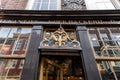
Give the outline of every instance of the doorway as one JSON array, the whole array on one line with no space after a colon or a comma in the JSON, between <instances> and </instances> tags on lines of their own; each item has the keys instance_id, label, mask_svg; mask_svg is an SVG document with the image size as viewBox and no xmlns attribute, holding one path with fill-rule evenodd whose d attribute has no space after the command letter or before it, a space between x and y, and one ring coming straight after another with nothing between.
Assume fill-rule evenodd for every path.
<instances>
[{"instance_id":1,"label":"doorway","mask_svg":"<svg viewBox=\"0 0 120 80\"><path fill-rule=\"evenodd\" d=\"M39 80L85 80L83 68L82 61L80 56L42 56L40 66L40 71Z\"/></svg>"}]
</instances>

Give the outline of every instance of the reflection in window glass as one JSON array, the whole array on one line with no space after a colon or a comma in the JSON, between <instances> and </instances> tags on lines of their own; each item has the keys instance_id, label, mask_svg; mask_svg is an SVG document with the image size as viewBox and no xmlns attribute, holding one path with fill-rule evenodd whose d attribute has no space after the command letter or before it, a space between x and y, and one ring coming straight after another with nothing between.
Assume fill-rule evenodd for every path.
<instances>
[{"instance_id":1,"label":"reflection in window glass","mask_svg":"<svg viewBox=\"0 0 120 80\"><path fill-rule=\"evenodd\" d=\"M10 28L2 28L0 32L0 38L6 38L10 30Z\"/></svg>"},{"instance_id":2,"label":"reflection in window glass","mask_svg":"<svg viewBox=\"0 0 120 80\"><path fill-rule=\"evenodd\" d=\"M118 33L113 33L112 36L112 41L113 39L115 43L119 46L120 46L120 34Z\"/></svg>"},{"instance_id":3,"label":"reflection in window glass","mask_svg":"<svg viewBox=\"0 0 120 80\"><path fill-rule=\"evenodd\" d=\"M115 8L111 1L109 0L96 0L96 4L95 2L97 9L115 9Z\"/></svg>"},{"instance_id":4,"label":"reflection in window glass","mask_svg":"<svg viewBox=\"0 0 120 80\"><path fill-rule=\"evenodd\" d=\"M31 28L23 28L21 29L21 33L19 38L20 39L16 41L16 43L15 50L13 54L18 54L16 55L25 54L25 50L28 44L28 41L27 42L26 44L26 40L29 40L30 35L31 31Z\"/></svg>"},{"instance_id":5,"label":"reflection in window glass","mask_svg":"<svg viewBox=\"0 0 120 80\"><path fill-rule=\"evenodd\" d=\"M96 34L90 34L90 37L92 41L93 46L99 46L98 40Z\"/></svg>"},{"instance_id":6,"label":"reflection in window glass","mask_svg":"<svg viewBox=\"0 0 120 80\"><path fill-rule=\"evenodd\" d=\"M115 77L117 75L114 73L115 71L113 65L112 65L112 62L109 61L97 61L97 66L98 66L98 69L100 73L101 74L102 80L116 80ZM113 72L114 71L114 72Z\"/></svg>"},{"instance_id":7,"label":"reflection in window glass","mask_svg":"<svg viewBox=\"0 0 120 80\"><path fill-rule=\"evenodd\" d=\"M27 48L29 37L30 39L31 28L1 28L1 29L0 33L3 35L0 35L1 39L0 37L0 47L1 51L0 49L0 54L5 55L20 54L24 54L25 52L26 46ZM4 35L2 34L4 31ZM16 51L16 50L20 50L18 51ZM14 49L15 51L14 53Z\"/></svg>"},{"instance_id":8,"label":"reflection in window glass","mask_svg":"<svg viewBox=\"0 0 120 80\"><path fill-rule=\"evenodd\" d=\"M109 39L107 35L109 34L103 33L102 35L101 33L101 38L104 42L105 45L110 45Z\"/></svg>"},{"instance_id":9,"label":"reflection in window glass","mask_svg":"<svg viewBox=\"0 0 120 80\"><path fill-rule=\"evenodd\" d=\"M27 40L24 40L24 45L23 49L26 50L28 42Z\"/></svg>"},{"instance_id":10,"label":"reflection in window glass","mask_svg":"<svg viewBox=\"0 0 120 80\"><path fill-rule=\"evenodd\" d=\"M18 54L16 55L24 54L26 50L26 46L28 45L29 37L30 39L31 28L24 28L18 27L20 28L15 27L17 28L13 27L9 27L11 28L1 28L0 33L0 48L1 46L0 54L2 58L4 54L5 55L10 55L16 54L14 55ZM5 56L5 58L7 58L7 59L1 59L0 60L0 80L20 80L20 78L22 71L24 63L24 59L19 59L21 58L20 56L18 60L16 56L15 59L8 59L8 58L8 56ZM23 46L26 45L25 47ZM10 57L11 57L13 56L9 56ZM24 51L23 49L24 47ZM18 49L16 50L14 49ZM19 49L19 52L18 50Z\"/></svg>"},{"instance_id":11,"label":"reflection in window glass","mask_svg":"<svg viewBox=\"0 0 120 80\"><path fill-rule=\"evenodd\" d=\"M20 69L17 65L19 65L21 61L25 61L22 59L0 59L0 80L20 80L20 77L23 67L22 65ZM24 63L23 62L23 64L24 64Z\"/></svg>"},{"instance_id":12,"label":"reflection in window glass","mask_svg":"<svg viewBox=\"0 0 120 80\"><path fill-rule=\"evenodd\" d=\"M7 37L10 30L10 28L1 28L0 33L0 48L1 50L3 43L4 45L5 40Z\"/></svg>"},{"instance_id":13,"label":"reflection in window glass","mask_svg":"<svg viewBox=\"0 0 120 80\"><path fill-rule=\"evenodd\" d=\"M120 50L118 49L109 49L108 52L111 58L112 57L120 57Z\"/></svg>"},{"instance_id":14,"label":"reflection in window glass","mask_svg":"<svg viewBox=\"0 0 120 80\"><path fill-rule=\"evenodd\" d=\"M30 35L31 31L31 28L22 28L22 30L20 36L21 39L28 39Z\"/></svg>"},{"instance_id":15,"label":"reflection in window glass","mask_svg":"<svg viewBox=\"0 0 120 80\"><path fill-rule=\"evenodd\" d=\"M20 50L22 46L23 42L23 40L18 40L16 45L15 50Z\"/></svg>"},{"instance_id":16,"label":"reflection in window glass","mask_svg":"<svg viewBox=\"0 0 120 80\"><path fill-rule=\"evenodd\" d=\"M31 28L22 28L21 34L27 34L31 33Z\"/></svg>"},{"instance_id":17,"label":"reflection in window glass","mask_svg":"<svg viewBox=\"0 0 120 80\"><path fill-rule=\"evenodd\" d=\"M108 52L110 56L111 57L115 57L115 56L112 50L108 50Z\"/></svg>"},{"instance_id":18,"label":"reflection in window glass","mask_svg":"<svg viewBox=\"0 0 120 80\"><path fill-rule=\"evenodd\" d=\"M110 55L108 55L106 50L102 51L102 56L104 57L108 57Z\"/></svg>"},{"instance_id":19,"label":"reflection in window glass","mask_svg":"<svg viewBox=\"0 0 120 80\"><path fill-rule=\"evenodd\" d=\"M41 10L48 10L48 3L47 2L43 2L41 6Z\"/></svg>"},{"instance_id":20,"label":"reflection in window glass","mask_svg":"<svg viewBox=\"0 0 120 80\"><path fill-rule=\"evenodd\" d=\"M33 8L33 10L39 10L40 6L41 3L37 2L39 3L34 3Z\"/></svg>"},{"instance_id":21,"label":"reflection in window glass","mask_svg":"<svg viewBox=\"0 0 120 80\"><path fill-rule=\"evenodd\" d=\"M120 57L120 50L116 49L113 49L114 54L116 57Z\"/></svg>"},{"instance_id":22,"label":"reflection in window glass","mask_svg":"<svg viewBox=\"0 0 120 80\"><path fill-rule=\"evenodd\" d=\"M41 0L35 0L35 2L41 2Z\"/></svg>"},{"instance_id":23,"label":"reflection in window glass","mask_svg":"<svg viewBox=\"0 0 120 80\"><path fill-rule=\"evenodd\" d=\"M21 29L19 28L12 28L12 29L8 35L8 37L6 41L4 46L2 47L1 54L2 54L6 55L11 54L12 50L14 46L14 44L18 37L20 32L21 32Z\"/></svg>"},{"instance_id":24,"label":"reflection in window glass","mask_svg":"<svg viewBox=\"0 0 120 80\"><path fill-rule=\"evenodd\" d=\"M56 10L57 8L57 4L55 2L51 2L50 6L50 10Z\"/></svg>"},{"instance_id":25,"label":"reflection in window glass","mask_svg":"<svg viewBox=\"0 0 120 80\"><path fill-rule=\"evenodd\" d=\"M115 8L111 2L109 3L105 3L105 4L108 10L109 9L115 9Z\"/></svg>"},{"instance_id":26,"label":"reflection in window glass","mask_svg":"<svg viewBox=\"0 0 120 80\"><path fill-rule=\"evenodd\" d=\"M9 60L9 61L6 66L6 68L15 68L17 64L17 60Z\"/></svg>"},{"instance_id":27,"label":"reflection in window glass","mask_svg":"<svg viewBox=\"0 0 120 80\"><path fill-rule=\"evenodd\" d=\"M32 8L34 10L56 10L57 8L57 0L35 0Z\"/></svg>"},{"instance_id":28,"label":"reflection in window glass","mask_svg":"<svg viewBox=\"0 0 120 80\"><path fill-rule=\"evenodd\" d=\"M21 60L19 66L19 68L23 68L24 64L24 60Z\"/></svg>"},{"instance_id":29,"label":"reflection in window glass","mask_svg":"<svg viewBox=\"0 0 120 80\"><path fill-rule=\"evenodd\" d=\"M100 2L101 3L96 3L96 7L99 9L106 9L106 8L105 4Z\"/></svg>"},{"instance_id":30,"label":"reflection in window glass","mask_svg":"<svg viewBox=\"0 0 120 80\"><path fill-rule=\"evenodd\" d=\"M1 39L0 37L0 49L1 49L4 43L5 39Z\"/></svg>"},{"instance_id":31,"label":"reflection in window glass","mask_svg":"<svg viewBox=\"0 0 120 80\"><path fill-rule=\"evenodd\" d=\"M12 28L12 29L8 37L11 38L17 38L19 33L21 32L21 29L19 28Z\"/></svg>"},{"instance_id":32,"label":"reflection in window glass","mask_svg":"<svg viewBox=\"0 0 120 80\"><path fill-rule=\"evenodd\" d=\"M108 55L106 50L102 50L104 51L96 51L96 57L108 57L110 55Z\"/></svg>"},{"instance_id":33,"label":"reflection in window glass","mask_svg":"<svg viewBox=\"0 0 120 80\"><path fill-rule=\"evenodd\" d=\"M104 40L108 40L108 38L107 34L103 33L105 34L101 34L101 38Z\"/></svg>"},{"instance_id":34,"label":"reflection in window glass","mask_svg":"<svg viewBox=\"0 0 120 80\"><path fill-rule=\"evenodd\" d=\"M16 40L8 39L5 44L1 51L1 54L6 55L10 55L14 45L15 41Z\"/></svg>"},{"instance_id":35,"label":"reflection in window glass","mask_svg":"<svg viewBox=\"0 0 120 80\"><path fill-rule=\"evenodd\" d=\"M97 37L100 37L100 42L99 40L100 47L93 47L93 49L96 54L95 53L95 58L97 63L98 69L101 75L101 77L102 79L100 80L120 80L120 59L119 61L120 53L119 41L120 39L119 28L111 28L107 27L109 28L99 28L96 30L92 31L88 29L88 30L90 34L93 33L91 34L95 33L93 34L97 33L98 34ZM90 39L96 40L96 38L94 36ZM103 43L100 43L101 42Z\"/></svg>"},{"instance_id":36,"label":"reflection in window glass","mask_svg":"<svg viewBox=\"0 0 120 80\"><path fill-rule=\"evenodd\" d=\"M17 28L17 33L20 33L21 32L21 28Z\"/></svg>"}]
</instances>

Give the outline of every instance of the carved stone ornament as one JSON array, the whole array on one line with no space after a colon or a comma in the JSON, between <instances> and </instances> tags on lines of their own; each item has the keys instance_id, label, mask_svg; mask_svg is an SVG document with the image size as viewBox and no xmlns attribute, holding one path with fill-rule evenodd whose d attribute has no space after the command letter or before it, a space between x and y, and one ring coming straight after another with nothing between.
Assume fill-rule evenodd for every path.
<instances>
[{"instance_id":1,"label":"carved stone ornament","mask_svg":"<svg viewBox=\"0 0 120 80\"><path fill-rule=\"evenodd\" d=\"M82 10L86 9L85 2L82 0L64 0L63 4L62 5L63 9L66 10Z\"/></svg>"},{"instance_id":2,"label":"carved stone ornament","mask_svg":"<svg viewBox=\"0 0 120 80\"><path fill-rule=\"evenodd\" d=\"M45 36L43 40L40 44L40 47L45 48L61 48L59 47L64 48L80 48L80 44L75 38L75 33L70 33L68 36L67 31L66 33L62 27L59 27L61 28L57 28L59 29L54 32L47 32L46 31Z\"/></svg>"}]
</instances>

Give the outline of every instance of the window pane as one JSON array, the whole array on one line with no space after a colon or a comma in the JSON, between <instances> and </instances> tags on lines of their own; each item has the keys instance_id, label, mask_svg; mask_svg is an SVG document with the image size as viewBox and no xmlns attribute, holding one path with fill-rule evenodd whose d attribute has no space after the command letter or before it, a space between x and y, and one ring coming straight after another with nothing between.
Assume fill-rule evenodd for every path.
<instances>
[{"instance_id":1,"label":"window pane","mask_svg":"<svg viewBox=\"0 0 120 80\"><path fill-rule=\"evenodd\" d=\"M50 5L50 10L56 10L57 8L57 3L53 2L55 3L51 2Z\"/></svg>"},{"instance_id":2,"label":"window pane","mask_svg":"<svg viewBox=\"0 0 120 80\"><path fill-rule=\"evenodd\" d=\"M22 28L21 34L27 34L31 33L31 28Z\"/></svg>"},{"instance_id":3,"label":"window pane","mask_svg":"<svg viewBox=\"0 0 120 80\"><path fill-rule=\"evenodd\" d=\"M0 59L0 80L20 80L20 76L23 68L23 65L21 65L21 67L18 67L18 65L20 65L21 61L25 61L22 59ZM24 62L23 63L24 65Z\"/></svg>"},{"instance_id":4,"label":"window pane","mask_svg":"<svg viewBox=\"0 0 120 80\"><path fill-rule=\"evenodd\" d=\"M12 53L12 49L14 46L14 44L19 35L20 31L20 29L18 28L12 28L12 29L9 34L6 42L5 41L5 45L2 47L1 54L6 55L11 54Z\"/></svg>"},{"instance_id":5,"label":"window pane","mask_svg":"<svg viewBox=\"0 0 120 80\"><path fill-rule=\"evenodd\" d=\"M35 2L41 2L41 0L35 0Z\"/></svg>"},{"instance_id":6,"label":"window pane","mask_svg":"<svg viewBox=\"0 0 120 80\"><path fill-rule=\"evenodd\" d=\"M90 34L90 36L93 46L99 46L98 40L96 34Z\"/></svg>"},{"instance_id":7,"label":"window pane","mask_svg":"<svg viewBox=\"0 0 120 80\"><path fill-rule=\"evenodd\" d=\"M109 0L102 0L105 2L112 2Z\"/></svg>"},{"instance_id":8,"label":"window pane","mask_svg":"<svg viewBox=\"0 0 120 80\"><path fill-rule=\"evenodd\" d=\"M13 54L17 55L15 54L20 55L25 54L26 49L28 44L28 42L31 32L31 28L21 28L21 33L19 38L16 42L14 50L14 52Z\"/></svg>"},{"instance_id":9,"label":"window pane","mask_svg":"<svg viewBox=\"0 0 120 80\"><path fill-rule=\"evenodd\" d=\"M2 28L0 32L0 38L6 38L10 30L10 28Z\"/></svg>"},{"instance_id":10,"label":"window pane","mask_svg":"<svg viewBox=\"0 0 120 80\"><path fill-rule=\"evenodd\" d=\"M115 9L115 8L111 2L109 3L105 3L105 4L108 10L109 9Z\"/></svg>"},{"instance_id":11,"label":"window pane","mask_svg":"<svg viewBox=\"0 0 120 80\"><path fill-rule=\"evenodd\" d=\"M1 38L0 42L1 42L0 46L1 50L0 51L0 55L8 55L17 54L21 55L19 54L24 54L26 50L28 43L29 38L31 33L31 28L2 28L0 32L1 33L3 33L4 32L4 35L0 36L1 37L0 40ZM4 47L3 45L4 42ZM3 31L7 31L5 32ZM6 38L6 42L5 40ZM14 51L15 49L15 53Z\"/></svg>"},{"instance_id":12,"label":"window pane","mask_svg":"<svg viewBox=\"0 0 120 80\"><path fill-rule=\"evenodd\" d=\"M33 6L33 10L39 10L40 6L40 5L39 1L38 3L34 3Z\"/></svg>"},{"instance_id":13,"label":"window pane","mask_svg":"<svg viewBox=\"0 0 120 80\"><path fill-rule=\"evenodd\" d=\"M49 0L43 0L43 4L45 2L47 2L48 4Z\"/></svg>"},{"instance_id":14,"label":"window pane","mask_svg":"<svg viewBox=\"0 0 120 80\"><path fill-rule=\"evenodd\" d=\"M101 34L101 38L104 40L108 40L108 38L107 34Z\"/></svg>"},{"instance_id":15,"label":"window pane","mask_svg":"<svg viewBox=\"0 0 120 80\"><path fill-rule=\"evenodd\" d=\"M120 50L118 49L113 49L114 53L116 57L120 57Z\"/></svg>"},{"instance_id":16,"label":"window pane","mask_svg":"<svg viewBox=\"0 0 120 80\"><path fill-rule=\"evenodd\" d=\"M28 39L30 35L31 31L31 28L22 28L21 34L20 35L20 39Z\"/></svg>"},{"instance_id":17,"label":"window pane","mask_svg":"<svg viewBox=\"0 0 120 80\"><path fill-rule=\"evenodd\" d=\"M101 53L102 57L108 57L110 55L108 55L106 50L103 50Z\"/></svg>"},{"instance_id":18,"label":"window pane","mask_svg":"<svg viewBox=\"0 0 120 80\"><path fill-rule=\"evenodd\" d=\"M15 50L20 50L22 46L23 42L23 40L18 40L16 45Z\"/></svg>"},{"instance_id":19,"label":"window pane","mask_svg":"<svg viewBox=\"0 0 120 80\"><path fill-rule=\"evenodd\" d=\"M47 2L43 2L41 8L41 10L48 10L48 3Z\"/></svg>"},{"instance_id":20,"label":"window pane","mask_svg":"<svg viewBox=\"0 0 120 80\"><path fill-rule=\"evenodd\" d=\"M20 55L25 54L25 51L28 44L29 43L25 41L27 40L21 39L20 38L17 42L16 46L15 47L13 55L14 54Z\"/></svg>"},{"instance_id":21,"label":"window pane","mask_svg":"<svg viewBox=\"0 0 120 80\"><path fill-rule=\"evenodd\" d=\"M115 76L119 79L117 80L120 80L119 71L120 73L120 61L111 61L111 67L112 67L115 74L113 75L117 75Z\"/></svg>"},{"instance_id":22,"label":"window pane","mask_svg":"<svg viewBox=\"0 0 120 80\"><path fill-rule=\"evenodd\" d=\"M9 55L13 52L12 51L15 41L14 39L8 39L5 44L1 51L1 54L4 55Z\"/></svg>"},{"instance_id":23,"label":"window pane","mask_svg":"<svg viewBox=\"0 0 120 80\"><path fill-rule=\"evenodd\" d=\"M112 36L112 40L115 40L113 41L117 44L116 45L120 46L120 34L118 33L113 33Z\"/></svg>"},{"instance_id":24,"label":"window pane","mask_svg":"<svg viewBox=\"0 0 120 80\"><path fill-rule=\"evenodd\" d=\"M108 50L108 52L110 56L111 57L115 57L115 55L112 50Z\"/></svg>"},{"instance_id":25,"label":"window pane","mask_svg":"<svg viewBox=\"0 0 120 80\"><path fill-rule=\"evenodd\" d=\"M10 30L10 28L2 28L0 31L0 48L1 50L3 43L4 45L4 42L7 37Z\"/></svg>"},{"instance_id":26,"label":"window pane","mask_svg":"<svg viewBox=\"0 0 120 80\"><path fill-rule=\"evenodd\" d=\"M106 7L104 3L99 2L99 4L97 1L96 6L98 9L106 9Z\"/></svg>"},{"instance_id":27,"label":"window pane","mask_svg":"<svg viewBox=\"0 0 120 80\"><path fill-rule=\"evenodd\" d=\"M102 79L103 80L115 80L115 74L113 74L113 68L110 61L97 61L97 63L98 69L101 75Z\"/></svg>"},{"instance_id":28,"label":"window pane","mask_svg":"<svg viewBox=\"0 0 120 80\"><path fill-rule=\"evenodd\" d=\"M35 0L33 5L32 8L32 9L37 10L56 10L57 8L57 0Z\"/></svg>"},{"instance_id":29,"label":"window pane","mask_svg":"<svg viewBox=\"0 0 120 80\"><path fill-rule=\"evenodd\" d=\"M24 45L23 49L26 50L28 42L28 40L24 40Z\"/></svg>"},{"instance_id":30,"label":"window pane","mask_svg":"<svg viewBox=\"0 0 120 80\"><path fill-rule=\"evenodd\" d=\"M105 45L111 45L109 41L108 36L107 35L109 34L104 33L100 35L102 36L101 37L104 42Z\"/></svg>"},{"instance_id":31,"label":"window pane","mask_svg":"<svg viewBox=\"0 0 120 80\"><path fill-rule=\"evenodd\" d=\"M12 29L8 37L9 38L18 38L18 36L21 31L21 29L19 28L12 28Z\"/></svg>"},{"instance_id":32,"label":"window pane","mask_svg":"<svg viewBox=\"0 0 120 80\"><path fill-rule=\"evenodd\" d=\"M99 45L98 41L92 41L93 46L99 46Z\"/></svg>"}]
</instances>

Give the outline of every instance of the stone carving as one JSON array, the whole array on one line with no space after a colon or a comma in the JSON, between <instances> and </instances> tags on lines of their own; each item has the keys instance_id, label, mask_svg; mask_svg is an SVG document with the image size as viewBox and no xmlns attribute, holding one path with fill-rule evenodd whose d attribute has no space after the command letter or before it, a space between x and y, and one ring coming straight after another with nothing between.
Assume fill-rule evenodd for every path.
<instances>
[{"instance_id":1,"label":"stone carving","mask_svg":"<svg viewBox=\"0 0 120 80\"><path fill-rule=\"evenodd\" d=\"M62 5L63 10L82 10L86 9L85 2L82 0L64 0L63 4Z\"/></svg>"}]
</instances>

